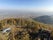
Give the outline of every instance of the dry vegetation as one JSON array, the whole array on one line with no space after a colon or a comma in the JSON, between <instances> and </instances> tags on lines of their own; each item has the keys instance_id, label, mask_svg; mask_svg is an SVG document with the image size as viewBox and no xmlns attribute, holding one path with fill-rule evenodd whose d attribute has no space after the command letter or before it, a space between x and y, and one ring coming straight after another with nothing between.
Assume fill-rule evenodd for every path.
<instances>
[{"instance_id":1,"label":"dry vegetation","mask_svg":"<svg viewBox=\"0 0 53 40\"><path fill-rule=\"evenodd\" d=\"M31 40L30 36L29 36L28 32L34 32L32 33L38 32L39 29L46 30L51 32L51 36L53 39L53 26L51 25L40 23L35 21L31 19L25 18L8 18L10 19L5 19L0 21L0 31L1 31L6 28L9 28L10 26L11 30L9 33L3 34L0 32L0 40ZM35 40L36 40L36 39L35 38Z\"/></svg>"}]
</instances>

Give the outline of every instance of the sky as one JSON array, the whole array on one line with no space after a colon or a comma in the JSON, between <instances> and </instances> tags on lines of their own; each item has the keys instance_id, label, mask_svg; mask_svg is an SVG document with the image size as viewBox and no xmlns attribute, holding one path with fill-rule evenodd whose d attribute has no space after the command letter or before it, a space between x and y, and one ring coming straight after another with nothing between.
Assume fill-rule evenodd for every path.
<instances>
[{"instance_id":1,"label":"sky","mask_svg":"<svg viewBox=\"0 0 53 40\"><path fill-rule=\"evenodd\" d=\"M0 0L0 10L3 9L7 10L5 9L12 10L10 9L19 10L23 10L36 11L42 11L49 12L53 12L53 0Z\"/></svg>"}]
</instances>

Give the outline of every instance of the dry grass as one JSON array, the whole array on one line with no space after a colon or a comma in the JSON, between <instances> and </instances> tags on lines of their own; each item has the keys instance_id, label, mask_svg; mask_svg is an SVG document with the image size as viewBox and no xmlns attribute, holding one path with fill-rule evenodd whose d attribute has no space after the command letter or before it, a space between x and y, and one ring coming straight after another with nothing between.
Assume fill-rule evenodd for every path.
<instances>
[{"instance_id":1,"label":"dry grass","mask_svg":"<svg viewBox=\"0 0 53 40\"><path fill-rule=\"evenodd\" d=\"M44 31L45 30L51 31L52 37L53 35L53 26L46 24L41 23L33 20L31 19L19 18L18 19L14 18L9 18L11 19L5 19L0 21L0 23L3 25L0 26L2 29L10 27L11 28L11 32L12 34L11 38L14 37L16 32L22 31L26 29L28 28L22 28L20 27L28 27L29 30L32 31L33 30L35 32L39 30L41 27ZM8 40L8 37L11 35L7 35L8 33L4 35L1 33L0 34L0 40ZM22 40L29 40L29 35L27 34L28 35L24 35L26 36L21 39ZM17 39L13 38L12 40L19 40L17 37ZM18 28L19 26L20 28ZM7 23L7 21L8 21L8 22ZM25 33L25 32L24 31L24 33ZM13 37L13 35L14 35L14 36Z\"/></svg>"}]
</instances>

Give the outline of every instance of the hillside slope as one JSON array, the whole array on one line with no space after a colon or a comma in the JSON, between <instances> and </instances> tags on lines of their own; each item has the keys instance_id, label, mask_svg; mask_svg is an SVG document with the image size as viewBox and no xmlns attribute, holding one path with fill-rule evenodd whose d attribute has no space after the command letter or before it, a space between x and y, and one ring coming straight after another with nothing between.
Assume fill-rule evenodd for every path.
<instances>
[{"instance_id":1,"label":"hillside slope","mask_svg":"<svg viewBox=\"0 0 53 40\"><path fill-rule=\"evenodd\" d=\"M35 20L46 24L53 24L53 18L51 16L45 15L44 16L40 16L36 18L32 18Z\"/></svg>"},{"instance_id":2,"label":"hillside slope","mask_svg":"<svg viewBox=\"0 0 53 40\"><path fill-rule=\"evenodd\" d=\"M9 31L6 34L2 34L2 35L7 35L6 37L8 37L8 39L7 40L10 39L10 40L20 40L21 39L21 40L30 40L31 38L29 38L29 33L28 32L30 32L31 33L32 32L32 33L37 33L39 31L39 29L45 30L51 32L51 35L53 37L53 28L52 25L47 25L47 24L45 24L35 21L29 18L9 18L9 19L5 19L0 21L0 31L4 30L4 29L6 29L6 28L11 28L10 34ZM22 33L20 34L20 32ZM9 35L7 35L9 33ZM22 35L21 35L22 34ZM34 36L34 35L33 35Z\"/></svg>"}]
</instances>

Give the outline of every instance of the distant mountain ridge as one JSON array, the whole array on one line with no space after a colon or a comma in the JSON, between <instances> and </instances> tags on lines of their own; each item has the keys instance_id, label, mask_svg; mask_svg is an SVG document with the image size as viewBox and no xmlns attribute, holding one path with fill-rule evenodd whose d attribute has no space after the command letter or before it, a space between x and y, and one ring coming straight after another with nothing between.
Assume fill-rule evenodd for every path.
<instances>
[{"instance_id":1,"label":"distant mountain ridge","mask_svg":"<svg viewBox=\"0 0 53 40\"><path fill-rule=\"evenodd\" d=\"M53 24L53 18L51 16L45 15L44 16L40 16L36 18L32 18L35 20L46 24Z\"/></svg>"}]
</instances>

